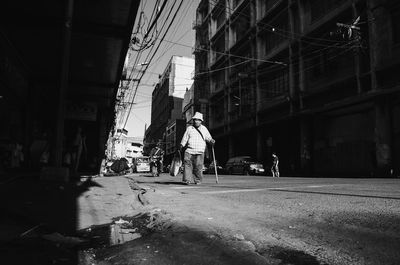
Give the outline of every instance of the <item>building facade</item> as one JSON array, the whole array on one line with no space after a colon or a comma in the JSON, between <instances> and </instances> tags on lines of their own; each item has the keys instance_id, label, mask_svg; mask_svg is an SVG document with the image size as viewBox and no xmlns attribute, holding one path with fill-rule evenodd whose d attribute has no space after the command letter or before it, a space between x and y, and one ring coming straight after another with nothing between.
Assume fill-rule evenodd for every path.
<instances>
[{"instance_id":1,"label":"building facade","mask_svg":"<svg viewBox=\"0 0 400 265\"><path fill-rule=\"evenodd\" d=\"M400 65L400 5L399 1L369 0L218 0L201 0L197 9L194 25L196 32L196 42L194 50L196 61L194 87L206 91L196 92L207 95L209 129L218 142L215 146L218 158L222 162L235 155L250 155L269 166L271 162L271 152L277 152L283 173L288 175L313 174L321 176L356 175L388 176L393 172L399 172L400 158L400 124L399 76L397 72Z\"/></svg>"},{"instance_id":2,"label":"building facade","mask_svg":"<svg viewBox=\"0 0 400 265\"><path fill-rule=\"evenodd\" d=\"M125 129L117 129L113 137L108 138L107 159L112 160L122 158L126 158L131 161L132 157L138 157L143 156L143 139L140 137L128 137L128 131Z\"/></svg>"},{"instance_id":3,"label":"building facade","mask_svg":"<svg viewBox=\"0 0 400 265\"><path fill-rule=\"evenodd\" d=\"M182 116L184 120L188 123L191 119L195 112L194 95L194 86L192 85L190 89L186 91L184 97L182 105Z\"/></svg>"},{"instance_id":4,"label":"building facade","mask_svg":"<svg viewBox=\"0 0 400 265\"><path fill-rule=\"evenodd\" d=\"M166 132L169 123L182 119L182 105L185 92L193 84L192 76L194 69L194 59L180 56L173 56L169 62L164 72L161 76L153 91L152 96L151 123L145 134L145 148L146 152L153 148L159 139L166 143ZM164 149L167 147L164 144Z\"/></svg>"},{"instance_id":5,"label":"building facade","mask_svg":"<svg viewBox=\"0 0 400 265\"><path fill-rule=\"evenodd\" d=\"M171 162L176 152L179 148L181 140L186 129L186 121L183 119L177 119L169 122L166 131L165 157L164 164L168 166Z\"/></svg>"},{"instance_id":6,"label":"building facade","mask_svg":"<svg viewBox=\"0 0 400 265\"><path fill-rule=\"evenodd\" d=\"M97 3L95 9L87 2L62 1L63 3L47 1L37 5L29 1L9 2L0 9L0 15L5 23L1 23L0 32L0 122L1 126L0 139L0 176L6 175L15 170L47 179L65 181L70 176L75 176L81 173L97 174L105 154L105 147L109 133L114 129L114 108L116 101L115 96L118 88L126 53L128 49L140 1L130 1L106 3ZM84 138L85 148L77 168L69 166L68 155L76 146L75 140L80 137ZM107 11L108 17L102 16ZM30 40L26 46L26 39Z\"/></svg>"}]
</instances>

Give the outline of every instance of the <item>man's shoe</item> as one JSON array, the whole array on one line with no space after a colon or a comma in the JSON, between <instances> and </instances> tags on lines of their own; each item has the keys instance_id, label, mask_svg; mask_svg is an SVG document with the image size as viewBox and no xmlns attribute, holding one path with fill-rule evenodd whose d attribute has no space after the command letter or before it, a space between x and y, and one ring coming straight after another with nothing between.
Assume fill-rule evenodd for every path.
<instances>
[{"instance_id":1,"label":"man's shoe","mask_svg":"<svg viewBox=\"0 0 400 265\"><path fill-rule=\"evenodd\" d=\"M182 184L185 185L189 185L191 183L188 181L182 181Z\"/></svg>"},{"instance_id":2,"label":"man's shoe","mask_svg":"<svg viewBox=\"0 0 400 265\"><path fill-rule=\"evenodd\" d=\"M200 180L199 182L195 182L196 185L200 185L201 184Z\"/></svg>"}]
</instances>

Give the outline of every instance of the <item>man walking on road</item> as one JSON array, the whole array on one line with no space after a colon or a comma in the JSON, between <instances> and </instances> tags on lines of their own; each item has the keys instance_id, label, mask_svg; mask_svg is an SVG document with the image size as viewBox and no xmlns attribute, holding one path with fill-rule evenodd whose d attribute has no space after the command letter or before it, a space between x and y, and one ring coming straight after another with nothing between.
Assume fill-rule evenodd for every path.
<instances>
[{"instance_id":1,"label":"man walking on road","mask_svg":"<svg viewBox=\"0 0 400 265\"><path fill-rule=\"evenodd\" d=\"M215 141L210 134L207 128L202 124L203 120L203 116L200 112L196 112L192 119L193 125L188 126L182 138L180 147L184 152L184 164L183 183L190 184L194 173L194 183L200 185L203 177L202 173L204 161L204 154L206 147L206 141L213 145Z\"/></svg>"},{"instance_id":2,"label":"man walking on road","mask_svg":"<svg viewBox=\"0 0 400 265\"><path fill-rule=\"evenodd\" d=\"M279 161L278 156L274 153L272 153L273 160L271 170L273 178L274 177L278 177L278 178L280 177L279 172L279 166L278 168Z\"/></svg>"}]
</instances>

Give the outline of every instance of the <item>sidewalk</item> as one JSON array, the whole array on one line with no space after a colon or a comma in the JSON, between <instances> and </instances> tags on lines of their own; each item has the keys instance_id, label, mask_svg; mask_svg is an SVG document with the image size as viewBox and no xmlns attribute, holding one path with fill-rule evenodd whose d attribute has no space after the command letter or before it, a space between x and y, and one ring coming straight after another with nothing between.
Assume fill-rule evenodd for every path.
<instances>
[{"instance_id":1,"label":"sidewalk","mask_svg":"<svg viewBox=\"0 0 400 265\"><path fill-rule=\"evenodd\" d=\"M135 183L137 176L117 176L115 177L100 177L67 184L42 182L37 179L23 178L1 185L1 209L5 216L0 222L1 234L0 248L5 253L0 259L3 264L78 264L82 265L133 264L171 264L175 265L188 264L273 264L257 253L253 244L240 238L234 238L223 235L211 227L187 223L182 223L169 213L151 204L145 206L139 201L138 194L150 186ZM158 194L150 188L143 197L150 198ZM148 178L156 185L158 179Z\"/></svg>"}]
</instances>

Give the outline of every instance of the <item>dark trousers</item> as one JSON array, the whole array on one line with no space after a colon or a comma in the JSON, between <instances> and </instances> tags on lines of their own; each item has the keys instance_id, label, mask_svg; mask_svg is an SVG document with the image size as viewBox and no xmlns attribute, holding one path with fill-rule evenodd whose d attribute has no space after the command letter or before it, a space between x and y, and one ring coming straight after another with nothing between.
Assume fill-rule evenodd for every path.
<instances>
[{"instance_id":1,"label":"dark trousers","mask_svg":"<svg viewBox=\"0 0 400 265\"><path fill-rule=\"evenodd\" d=\"M189 181L190 183L193 179L195 183L200 182L201 182L203 178L202 169L203 171L204 157L204 153L200 154L190 154L186 152L185 151L184 158L184 167L183 180L184 182Z\"/></svg>"}]
</instances>

